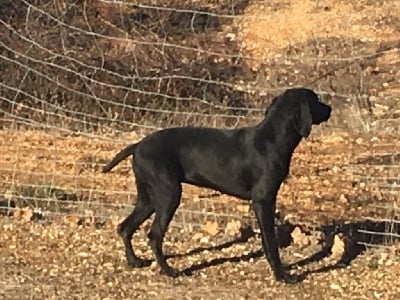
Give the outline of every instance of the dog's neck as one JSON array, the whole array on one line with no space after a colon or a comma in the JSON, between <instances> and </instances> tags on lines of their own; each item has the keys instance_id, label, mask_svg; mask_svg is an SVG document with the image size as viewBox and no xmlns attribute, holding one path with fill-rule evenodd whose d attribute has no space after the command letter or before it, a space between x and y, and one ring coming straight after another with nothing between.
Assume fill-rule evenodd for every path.
<instances>
[{"instance_id":1,"label":"dog's neck","mask_svg":"<svg viewBox=\"0 0 400 300\"><path fill-rule=\"evenodd\" d=\"M273 116L269 115L269 116L256 126L256 133L255 138L257 143L263 144L263 148L268 149L268 144L275 144L275 147L280 150L278 154L282 157L288 157L289 161L295 149L301 141L302 137L293 126L293 122L289 119L283 118L279 116Z\"/></svg>"}]
</instances>

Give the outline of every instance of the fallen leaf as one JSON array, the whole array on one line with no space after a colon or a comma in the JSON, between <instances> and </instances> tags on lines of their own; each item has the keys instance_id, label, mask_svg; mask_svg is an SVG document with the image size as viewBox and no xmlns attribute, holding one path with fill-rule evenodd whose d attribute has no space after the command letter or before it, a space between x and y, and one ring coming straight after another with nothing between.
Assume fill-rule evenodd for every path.
<instances>
[{"instance_id":1,"label":"fallen leaf","mask_svg":"<svg viewBox=\"0 0 400 300\"><path fill-rule=\"evenodd\" d=\"M199 232L195 233L192 237L193 240L199 240L204 237L203 233L202 232Z\"/></svg>"},{"instance_id":2,"label":"fallen leaf","mask_svg":"<svg viewBox=\"0 0 400 300\"><path fill-rule=\"evenodd\" d=\"M5 195L4 193L4 198L7 200L11 200L13 197L13 192L10 190L6 190Z\"/></svg>"},{"instance_id":3,"label":"fallen leaf","mask_svg":"<svg viewBox=\"0 0 400 300\"><path fill-rule=\"evenodd\" d=\"M343 239L337 235L335 235L331 251L334 256L340 256L344 254L345 250L345 243Z\"/></svg>"},{"instance_id":4,"label":"fallen leaf","mask_svg":"<svg viewBox=\"0 0 400 300\"><path fill-rule=\"evenodd\" d=\"M209 237L203 237L200 239L200 243L209 243Z\"/></svg>"},{"instance_id":5,"label":"fallen leaf","mask_svg":"<svg viewBox=\"0 0 400 300\"><path fill-rule=\"evenodd\" d=\"M363 138L358 138L355 140L356 144L360 144L359 145L364 143L364 142Z\"/></svg>"},{"instance_id":6,"label":"fallen leaf","mask_svg":"<svg viewBox=\"0 0 400 300\"><path fill-rule=\"evenodd\" d=\"M80 222L81 221L79 217L75 216L65 216L64 218L64 222L69 225L74 227L78 226L78 225Z\"/></svg>"},{"instance_id":7,"label":"fallen leaf","mask_svg":"<svg viewBox=\"0 0 400 300\"><path fill-rule=\"evenodd\" d=\"M245 213L248 213L250 209L250 206L245 204L243 205L244 204L240 204L236 206L237 211Z\"/></svg>"},{"instance_id":8,"label":"fallen leaf","mask_svg":"<svg viewBox=\"0 0 400 300\"><path fill-rule=\"evenodd\" d=\"M85 216L86 216L84 221L86 225L91 225L95 223L94 212L91 210L85 210Z\"/></svg>"},{"instance_id":9,"label":"fallen leaf","mask_svg":"<svg viewBox=\"0 0 400 300\"><path fill-rule=\"evenodd\" d=\"M20 217L22 213L21 214L21 209L15 209L12 214L13 217L17 219L20 218Z\"/></svg>"},{"instance_id":10,"label":"fallen leaf","mask_svg":"<svg viewBox=\"0 0 400 300\"><path fill-rule=\"evenodd\" d=\"M339 198L339 202L342 204L344 204L348 203L348 200L344 194L341 194Z\"/></svg>"},{"instance_id":11,"label":"fallen leaf","mask_svg":"<svg viewBox=\"0 0 400 300\"><path fill-rule=\"evenodd\" d=\"M217 222L208 221L202 226L202 230L212 236L216 235L217 234L219 230L218 231L218 226Z\"/></svg>"},{"instance_id":12,"label":"fallen leaf","mask_svg":"<svg viewBox=\"0 0 400 300\"><path fill-rule=\"evenodd\" d=\"M389 257L389 253L385 252L381 252L383 253L380 253L380 257L378 261L378 264L382 265L388 263L386 262L390 261ZM390 266L391 261L389 264Z\"/></svg>"},{"instance_id":13,"label":"fallen leaf","mask_svg":"<svg viewBox=\"0 0 400 300\"><path fill-rule=\"evenodd\" d=\"M329 137L325 137L322 141L325 143L342 143L344 140L345 139L341 136L331 136Z\"/></svg>"},{"instance_id":14,"label":"fallen leaf","mask_svg":"<svg viewBox=\"0 0 400 300\"><path fill-rule=\"evenodd\" d=\"M22 213L21 217L23 221L27 222L31 221L34 214L32 209L31 209L27 207L22 209Z\"/></svg>"},{"instance_id":15,"label":"fallen leaf","mask_svg":"<svg viewBox=\"0 0 400 300\"><path fill-rule=\"evenodd\" d=\"M241 223L239 220L233 220L229 222L228 222L225 228L224 232L225 234L230 236L234 236L240 233Z\"/></svg>"},{"instance_id":16,"label":"fallen leaf","mask_svg":"<svg viewBox=\"0 0 400 300\"><path fill-rule=\"evenodd\" d=\"M294 214L288 213L289 214L285 215L283 221L285 222L289 222L290 224L290 221L294 220L296 216Z\"/></svg>"},{"instance_id":17,"label":"fallen leaf","mask_svg":"<svg viewBox=\"0 0 400 300\"><path fill-rule=\"evenodd\" d=\"M105 226L106 224L106 227L116 228L120 223L121 221L119 216L114 216L116 215L112 216L107 220Z\"/></svg>"},{"instance_id":18,"label":"fallen leaf","mask_svg":"<svg viewBox=\"0 0 400 300\"><path fill-rule=\"evenodd\" d=\"M22 221L28 222L32 220L33 215L33 211L31 208L27 207L20 209L15 209L12 214L14 218L24 220Z\"/></svg>"},{"instance_id":19,"label":"fallen leaf","mask_svg":"<svg viewBox=\"0 0 400 300\"><path fill-rule=\"evenodd\" d=\"M302 232L301 228L297 226L292 232L291 235L294 244L304 246L304 245L308 245L310 242L310 241L307 235Z\"/></svg>"}]
</instances>

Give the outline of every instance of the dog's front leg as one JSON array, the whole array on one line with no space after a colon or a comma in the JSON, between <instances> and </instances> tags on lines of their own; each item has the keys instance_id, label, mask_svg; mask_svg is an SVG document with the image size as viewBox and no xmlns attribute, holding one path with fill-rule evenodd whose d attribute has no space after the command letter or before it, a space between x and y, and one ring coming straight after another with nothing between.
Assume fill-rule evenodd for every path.
<instances>
[{"instance_id":1,"label":"dog's front leg","mask_svg":"<svg viewBox=\"0 0 400 300\"><path fill-rule=\"evenodd\" d=\"M299 281L299 279L296 275L292 275L286 272L283 267L280 259L277 240L274 227L275 223L275 208L276 196L278 189L273 190L262 187L253 191L253 206L259 226L261 231L263 248L267 259L275 276L276 280L288 283L295 283Z\"/></svg>"}]
</instances>

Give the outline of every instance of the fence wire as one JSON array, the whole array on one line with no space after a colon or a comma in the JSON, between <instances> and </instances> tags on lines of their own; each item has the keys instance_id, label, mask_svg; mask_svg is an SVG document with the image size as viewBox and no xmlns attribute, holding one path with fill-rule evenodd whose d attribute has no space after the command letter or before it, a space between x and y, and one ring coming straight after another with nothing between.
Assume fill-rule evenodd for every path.
<instances>
[{"instance_id":1,"label":"fence wire","mask_svg":"<svg viewBox=\"0 0 400 300\"><path fill-rule=\"evenodd\" d=\"M270 16L257 13L250 7L231 6L226 3L196 7L184 4L159 6L122 1L83 1L2 1L0 17L0 64L2 71L0 85L0 160L1 164L0 209L8 213L27 206L44 216L93 216L100 219L126 215L135 203L134 179L129 166L125 163L106 178L100 169L120 147L158 129L174 126L192 125L231 128L256 124L262 119L264 111L274 96L287 89L306 85L312 88L334 107L334 114L328 125L314 130L312 140L304 143L294 157L294 174L283 190L281 198L288 200L293 211L295 200L308 199L314 204L323 199L334 203L348 189L347 197L363 199L369 206L362 215L353 216L378 224L384 222L384 230L359 229L360 233L370 236L370 240L362 240L365 245L396 241L398 237L400 153L399 146L400 86L395 72L400 65L400 49L385 27L380 28L376 40L367 41L355 36L358 17L354 11L340 15L338 20L349 20L341 25L350 36L341 38L315 35L305 42L294 39L273 48L275 52L260 54L248 45L264 49L269 36L258 36L245 30L254 23L270 20ZM201 226L208 219L225 222L236 219L254 224L254 215L237 200L219 195L211 196L209 190L186 188L184 192L183 203L174 221L181 226ZM343 137L338 143L353 142L347 161L341 161L341 153L318 151L318 146L335 137ZM320 169L325 161L342 170L324 187L336 191L329 200L318 190L323 180ZM389 1L379 13L387 16L398 7L397 1ZM307 158L311 152L317 163ZM388 36L388 40L378 40L381 36ZM304 182L302 171L309 177Z\"/></svg>"}]
</instances>

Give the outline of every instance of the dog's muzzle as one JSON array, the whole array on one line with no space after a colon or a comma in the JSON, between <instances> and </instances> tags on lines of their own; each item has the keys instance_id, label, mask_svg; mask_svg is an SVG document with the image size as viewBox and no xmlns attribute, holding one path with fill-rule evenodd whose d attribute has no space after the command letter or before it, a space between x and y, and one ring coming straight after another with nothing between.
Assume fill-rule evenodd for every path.
<instances>
[{"instance_id":1,"label":"dog's muzzle","mask_svg":"<svg viewBox=\"0 0 400 300\"><path fill-rule=\"evenodd\" d=\"M321 103L320 103L318 108L315 114L313 114L313 123L317 125L318 125L323 122L325 122L330 118L332 110L331 106Z\"/></svg>"}]
</instances>

